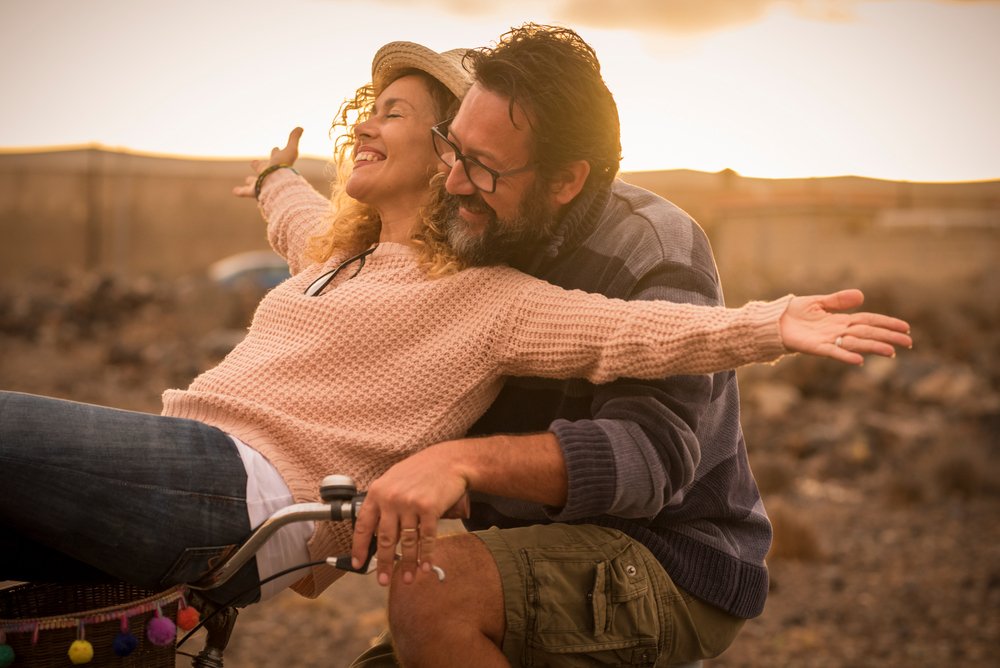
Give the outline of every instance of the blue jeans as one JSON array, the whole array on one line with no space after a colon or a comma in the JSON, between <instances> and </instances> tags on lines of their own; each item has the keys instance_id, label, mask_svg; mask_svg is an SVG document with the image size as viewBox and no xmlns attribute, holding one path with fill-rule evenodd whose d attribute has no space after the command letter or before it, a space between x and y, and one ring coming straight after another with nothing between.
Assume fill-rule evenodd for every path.
<instances>
[{"instance_id":1,"label":"blue jeans","mask_svg":"<svg viewBox=\"0 0 1000 668\"><path fill-rule=\"evenodd\" d=\"M242 541L250 532L246 503L246 473L234 443L220 430L196 421L128 411L18 393L0 392L0 579L57 582L91 581L114 578L153 590L196 580L230 547ZM241 592L248 591L239 601L243 606L259 598L256 562L252 560L228 583L208 596L221 602Z\"/></svg>"}]
</instances>

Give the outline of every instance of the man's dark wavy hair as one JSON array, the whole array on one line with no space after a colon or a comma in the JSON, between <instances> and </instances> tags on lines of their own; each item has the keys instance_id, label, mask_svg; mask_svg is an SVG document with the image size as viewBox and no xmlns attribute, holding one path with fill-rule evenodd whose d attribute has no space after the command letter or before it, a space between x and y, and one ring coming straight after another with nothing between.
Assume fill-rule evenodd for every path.
<instances>
[{"instance_id":1,"label":"man's dark wavy hair","mask_svg":"<svg viewBox=\"0 0 1000 668\"><path fill-rule=\"evenodd\" d=\"M466 65L474 74L475 81L487 90L509 98L512 122L515 106L520 106L527 115L534 134L534 151L542 177L549 178L563 166L577 160L586 160L591 168L585 189L609 184L617 174L621 158L620 127L617 106L601 75L600 66L594 50L574 31L568 28L529 23L503 34L495 46L472 50L466 56Z\"/></svg>"}]
</instances>

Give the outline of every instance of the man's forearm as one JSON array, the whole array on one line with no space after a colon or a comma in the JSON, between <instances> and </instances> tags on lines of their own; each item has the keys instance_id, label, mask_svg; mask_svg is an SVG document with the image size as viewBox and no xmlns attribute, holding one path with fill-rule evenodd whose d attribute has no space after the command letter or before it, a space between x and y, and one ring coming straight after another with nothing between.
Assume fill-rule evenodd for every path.
<instances>
[{"instance_id":1,"label":"man's forearm","mask_svg":"<svg viewBox=\"0 0 1000 668\"><path fill-rule=\"evenodd\" d=\"M565 505L567 494L567 472L562 450L556 437L550 431L535 434L517 435L500 435L451 441L432 446L440 449L457 472L466 479L470 490L558 507Z\"/></svg>"}]
</instances>

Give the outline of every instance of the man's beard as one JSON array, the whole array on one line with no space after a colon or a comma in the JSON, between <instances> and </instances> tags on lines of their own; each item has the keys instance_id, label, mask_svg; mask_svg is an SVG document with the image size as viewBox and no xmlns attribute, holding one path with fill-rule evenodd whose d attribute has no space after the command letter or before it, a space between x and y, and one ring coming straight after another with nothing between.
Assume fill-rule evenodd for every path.
<instances>
[{"instance_id":1,"label":"man's beard","mask_svg":"<svg viewBox=\"0 0 1000 668\"><path fill-rule=\"evenodd\" d=\"M516 214L512 218L500 219L492 208L488 206L478 192L472 195L444 195L445 206L443 231L456 255L468 266L484 266L500 264L523 265L538 253L551 238L557 220L546 199L547 188L541 179L536 179L534 185L526 192L518 206ZM482 232L470 230L469 225L458 213L461 206L475 213L486 213L488 220Z\"/></svg>"}]
</instances>

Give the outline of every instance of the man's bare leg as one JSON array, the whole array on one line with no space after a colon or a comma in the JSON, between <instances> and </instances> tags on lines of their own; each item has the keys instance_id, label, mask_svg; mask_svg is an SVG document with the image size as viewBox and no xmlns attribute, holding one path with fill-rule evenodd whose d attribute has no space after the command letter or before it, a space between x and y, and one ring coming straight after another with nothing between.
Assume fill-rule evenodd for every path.
<instances>
[{"instance_id":1,"label":"man's bare leg","mask_svg":"<svg viewBox=\"0 0 1000 668\"><path fill-rule=\"evenodd\" d=\"M389 597L389 621L397 658L403 666L461 667L476 666L486 667L510 665L500 649L505 629L505 610L500 574L491 553L477 537L466 533L440 538L434 549L434 563L444 569L447 578L441 583L435 574L419 571L414 583L404 584L397 569Z\"/></svg>"}]
</instances>

